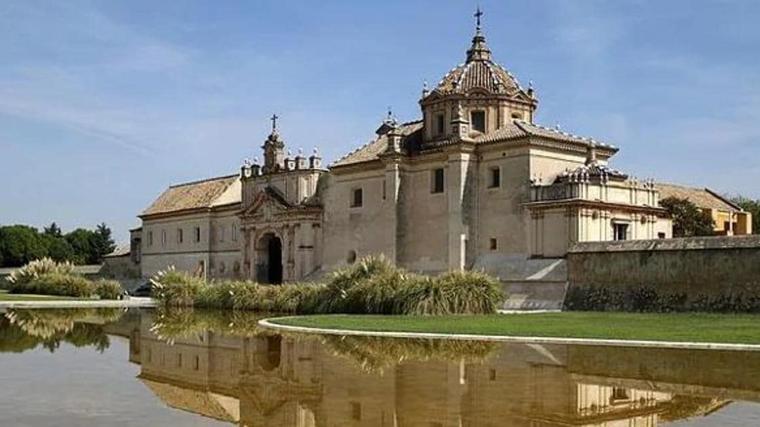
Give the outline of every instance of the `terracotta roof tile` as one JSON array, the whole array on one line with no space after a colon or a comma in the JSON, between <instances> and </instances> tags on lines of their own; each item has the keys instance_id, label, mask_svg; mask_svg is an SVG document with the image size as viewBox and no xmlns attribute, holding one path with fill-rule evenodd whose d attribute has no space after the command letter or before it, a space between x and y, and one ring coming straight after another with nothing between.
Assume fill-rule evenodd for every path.
<instances>
[{"instance_id":1,"label":"terracotta roof tile","mask_svg":"<svg viewBox=\"0 0 760 427\"><path fill-rule=\"evenodd\" d=\"M705 209L716 209L726 211L740 211L742 210L720 196L716 193L706 188L696 188L664 183L656 183L655 185L660 194L660 200L671 197L682 199L686 199L690 201L700 208Z\"/></svg>"},{"instance_id":2,"label":"terracotta roof tile","mask_svg":"<svg viewBox=\"0 0 760 427\"><path fill-rule=\"evenodd\" d=\"M227 176L214 178L171 186L160 195L142 214L143 216L167 213L191 209L204 208L208 208L214 206L217 199L231 186L240 179L238 175ZM232 202L239 201L240 196L238 195L237 200L231 199Z\"/></svg>"},{"instance_id":3,"label":"terracotta roof tile","mask_svg":"<svg viewBox=\"0 0 760 427\"><path fill-rule=\"evenodd\" d=\"M377 159L379 154L383 153L387 147L387 133L379 136L375 139L344 156L333 163L331 167L342 166L369 161ZM414 133L422 129L422 120L400 124L399 129L404 139L404 144L413 137Z\"/></svg>"}]
</instances>

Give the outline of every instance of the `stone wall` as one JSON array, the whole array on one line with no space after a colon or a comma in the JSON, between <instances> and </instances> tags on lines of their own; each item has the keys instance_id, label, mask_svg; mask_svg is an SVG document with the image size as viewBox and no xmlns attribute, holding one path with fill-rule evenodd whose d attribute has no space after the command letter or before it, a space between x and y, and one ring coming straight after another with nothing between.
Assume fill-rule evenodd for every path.
<instances>
[{"instance_id":1,"label":"stone wall","mask_svg":"<svg viewBox=\"0 0 760 427\"><path fill-rule=\"evenodd\" d=\"M732 237L707 237L634 241L588 242L579 243L570 248L567 257L569 288L568 299L573 292L590 288L605 289L612 292L628 292L630 298L642 297L641 289L658 294L660 298L683 299L687 309L697 301L713 303L717 300L742 299L744 304L760 307L760 236L736 236Z\"/></svg>"}]
</instances>

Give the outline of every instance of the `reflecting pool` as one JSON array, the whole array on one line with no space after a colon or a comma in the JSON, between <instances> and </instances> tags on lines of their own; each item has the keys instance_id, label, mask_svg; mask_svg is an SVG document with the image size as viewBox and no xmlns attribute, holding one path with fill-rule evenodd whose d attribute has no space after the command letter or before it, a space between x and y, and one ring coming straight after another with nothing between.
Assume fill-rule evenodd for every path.
<instances>
[{"instance_id":1,"label":"reflecting pool","mask_svg":"<svg viewBox=\"0 0 760 427\"><path fill-rule=\"evenodd\" d=\"M760 352L671 350L667 349L372 338L278 334L257 327L255 314L199 311L67 310L8 310L0 314L0 426L204 426L225 425L262 426L423 426L427 427L494 426L732 426L760 425Z\"/></svg>"}]
</instances>

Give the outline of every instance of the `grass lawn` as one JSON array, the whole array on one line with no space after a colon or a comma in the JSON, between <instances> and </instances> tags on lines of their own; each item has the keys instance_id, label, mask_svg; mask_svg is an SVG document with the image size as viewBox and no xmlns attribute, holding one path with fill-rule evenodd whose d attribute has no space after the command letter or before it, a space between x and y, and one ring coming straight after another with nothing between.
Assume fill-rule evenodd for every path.
<instances>
[{"instance_id":1,"label":"grass lawn","mask_svg":"<svg viewBox=\"0 0 760 427\"><path fill-rule=\"evenodd\" d=\"M760 315L700 314L687 313L676 314L566 312L562 313L488 315L466 316L389 316L367 315L321 315L276 319L273 323L296 326L353 330L440 333L536 337L587 338L610 339L751 344L760 344Z\"/></svg>"},{"instance_id":2,"label":"grass lawn","mask_svg":"<svg viewBox=\"0 0 760 427\"><path fill-rule=\"evenodd\" d=\"M8 290L0 290L0 301L39 301L46 300L44 301L56 300L83 300L80 298L69 297L59 296L41 295L27 294L11 294L6 291Z\"/></svg>"}]
</instances>

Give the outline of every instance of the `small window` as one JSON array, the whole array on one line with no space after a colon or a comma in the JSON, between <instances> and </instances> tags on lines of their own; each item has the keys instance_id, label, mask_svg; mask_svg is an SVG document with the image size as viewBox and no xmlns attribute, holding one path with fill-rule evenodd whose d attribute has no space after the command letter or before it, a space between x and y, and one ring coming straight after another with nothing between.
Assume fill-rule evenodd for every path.
<instances>
[{"instance_id":1,"label":"small window","mask_svg":"<svg viewBox=\"0 0 760 427\"><path fill-rule=\"evenodd\" d=\"M612 401L627 400L629 399L629 394L627 389L618 387L614 387L613 386L611 399Z\"/></svg>"},{"instance_id":2,"label":"small window","mask_svg":"<svg viewBox=\"0 0 760 427\"><path fill-rule=\"evenodd\" d=\"M194 239L196 243L201 241L201 232L200 227L195 227L194 232Z\"/></svg>"},{"instance_id":3,"label":"small window","mask_svg":"<svg viewBox=\"0 0 760 427\"><path fill-rule=\"evenodd\" d=\"M359 207L363 206L363 191L361 188L357 188L352 190L351 208L352 207Z\"/></svg>"},{"instance_id":4,"label":"small window","mask_svg":"<svg viewBox=\"0 0 760 427\"><path fill-rule=\"evenodd\" d=\"M195 356L194 361L194 370L199 370L200 366L200 361L199 356Z\"/></svg>"},{"instance_id":5,"label":"small window","mask_svg":"<svg viewBox=\"0 0 760 427\"><path fill-rule=\"evenodd\" d=\"M231 229L231 238L233 242L236 242L238 238L238 229L237 225L233 225Z\"/></svg>"},{"instance_id":6,"label":"small window","mask_svg":"<svg viewBox=\"0 0 760 427\"><path fill-rule=\"evenodd\" d=\"M496 188L500 187L501 181L500 167L496 166L497 167L491 167L489 170L489 182L488 187L491 188Z\"/></svg>"},{"instance_id":7,"label":"small window","mask_svg":"<svg viewBox=\"0 0 760 427\"><path fill-rule=\"evenodd\" d=\"M496 238L490 238L489 246L490 250L497 250L498 248L498 243Z\"/></svg>"},{"instance_id":8,"label":"small window","mask_svg":"<svg viewBox=\"0 0 760 427\"><path fill-rule=\"evenodd\" d=\"M161 241L162 242L162 246L165 246L167 242L167 234L165 230L162 230Z\"/></svg>"},{"instance_id":9,"label":"small window","mask_svg":"<svg viewBox=\"0 0 760 427\"><path fill-rule=\"evenodd\" d=\"M153 244L153 233L154 232L150 231L148 233L148 246L152 246Z\"/></svg>"},{"instance_id":10,"label":"small window","mask_svg":"<svg viewBox=\"0 0 760 427\"><path fill-rule=\"evenodd\" d=\"M179 228L178 230L177 228L177 243L181 244L182 242L183 244L183 229Z\"/></svg>"},{"instance_id":11,"label":"small window","mask_svg":"<svg viewBox=\"0 0 760 427\"><path fill-rule=\"evenodd\" d=\"M182 368L182 355L180 352L177 356L177 366L178 368Z\"/></svg>"},{"instance_id":12,"label":"small window","mask_svg":"<svg viewBox=\"0 0 760 427\"><path fill-rule=\"evenodd\" d=\"M489 373L489 377L490 381L495 381L497 377L497 374L496 369L490 369Z\"/></svg>"},{"instance_id":13,"label":"small window","mask_svg":"<svg viewBox=\"0 0 760 427\"><path fill-rule=\"evenodd\" d=\"M357 258L357 252L354 250L349 250L346 261L350 265L355 263Z\"/></svg>"},{"instance_id":14,"label":"small window","mask_svg":"<svg viewBox=\"0 0 760 427\"><path fill-rule=\"evenodd\" d=\"M444 193L444 168L436 168L431 173L431 193Z\"/></svg>"},{"instance_id":15,"label":"small window","mask_svg":"<svg viewBox=\"0 0 760 427\"><path fill-rule=\"evenodd\" d=\"M520 113L515 112L511 114L511 118L521 120L522 118L522 117L521 113Z\"/></svg>"},{"instance_id":16,"label":"small window","mask_svg":"<svg viewBox=\"0 0 760 427\"><path fill-rule=\"evenodd\" d=\"M628 224L616 223L614 225L613 223L614 240L619 241L627 240L628 236Z\"/></svg>"},{"instance_id":17,"label":"small window","mask_svg":"<svg viewBox=\"0 0 760 427\"><path fill-rule=\"evenodd\" d=\"M220 274L224 274L225 272L226 267L224 263L225 262L220 262L219 271Z\"/></svg>"},{"instance_id":18,"label":"small window","mask_svg":"<svg viewBox=\"0 0 760 427\"><path fill-rule=\"evenodd\" d=\"M439 113L440 114L436 114L435 119L435 135L443 135L445 132L445 122L444 115Z\"/></svg>"},{"instance_id":19,"label":"small window","mask_svg":"<svg viewBox=\"0 0 760 427\"><path fill-rule=\"evenodd\" d=\"M353 420L357 420L357 421L361 420L361 404L358 402L352 402L350 403L351 407L351 416Z\"/></svg>"},{"instance_id":20,"label":"small window","mask_svg":"<svg viewBox=\"0 0 760 427\"><path fill-rule=\"evenodd\" d=\"M386 195L387 189L386 191L387 184L386 186L386 181L385 178L382 182L382 199L385 200L386 200Z\"/></svg>"},{"instance_id":21,"label":"small window","mask_svg":"<svg viewBox=\"0 0 760 427\"><path fill-rule=\"evenodd\" d=\"M666 237L666 233L662 232L659 232L658 235L658 239L665 239Z\"/></svg>"},{"instance_id":22,"label":"small window","mask_svg":"<svg viewBox=\"0 0 760 427\"><path fill-rule=\"evenodd\" d=\"M484 111L471 111L471 129L481 132L486 132L486 119Z\"/></svg>"},{"instance_id":23,"label":"small window","mask_svg":"<svg viewBox=\"0 0 760 427\"><path fill-rule=\"evenodd\" d=\"M225 230L223 225L221 225L218 230L219 234L218 239L219 242L224 242L225 236Z\"/></svg>"}]
</instances>

